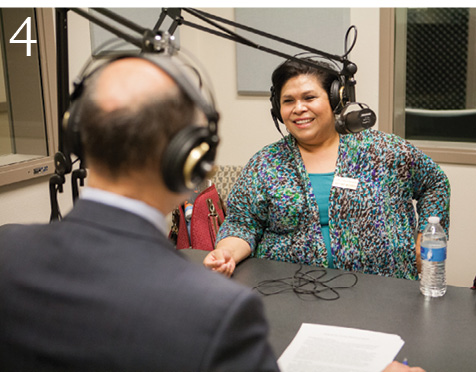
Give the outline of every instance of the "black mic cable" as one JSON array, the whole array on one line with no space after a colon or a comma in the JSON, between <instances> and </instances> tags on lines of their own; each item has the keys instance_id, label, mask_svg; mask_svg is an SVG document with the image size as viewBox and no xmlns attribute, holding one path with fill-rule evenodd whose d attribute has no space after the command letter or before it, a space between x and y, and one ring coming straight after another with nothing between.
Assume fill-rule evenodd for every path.
<instances>
[{"instance_id":1,"label":"black mic cable","mask_svg":"<svg viewBox=\"0 0 476 372\"><path fill-rule=\"evenodd\" d=\"M264 280L258 283L253 289L257 290L262 295L267 296L274 295L290 291L294 292L300 299L319 299L327 301L339 300L340 296L338 289L345 289L354 287L358 282L358 278L356 274L351 272L341 273L329 278L324 278L327 274L327 270L322 268L312 269L302 273L303 264L301 264L293 276L278 279ZM352 281L346 284L343 282L345 277L353 277Z\"/></svg>"}]
</instances>

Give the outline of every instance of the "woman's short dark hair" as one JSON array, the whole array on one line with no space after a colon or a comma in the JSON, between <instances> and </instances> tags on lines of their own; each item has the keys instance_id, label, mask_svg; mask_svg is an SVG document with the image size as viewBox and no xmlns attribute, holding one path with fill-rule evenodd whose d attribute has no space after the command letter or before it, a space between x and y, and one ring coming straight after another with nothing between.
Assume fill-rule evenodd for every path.
<instances>
[{"instance_id":1,"label":"woman's short dark hair","mask_svg":"<svg viewBox=\"0 0 476 372\"><path fill-rule=\"evenodd\" d=\"M312 63L317 66L314 67L296 60L292 59L287 60L277 67L272 74L272 84L278 103L280 99L282 88L289 79L301 75L311 75L316 77L321 84L323 88L327 93L330 96L331 85L334 80L338 79L338 72L329 63L322 61L316 61L311 58L303 58L301 59Z\"/></svg>"}]
</instances>

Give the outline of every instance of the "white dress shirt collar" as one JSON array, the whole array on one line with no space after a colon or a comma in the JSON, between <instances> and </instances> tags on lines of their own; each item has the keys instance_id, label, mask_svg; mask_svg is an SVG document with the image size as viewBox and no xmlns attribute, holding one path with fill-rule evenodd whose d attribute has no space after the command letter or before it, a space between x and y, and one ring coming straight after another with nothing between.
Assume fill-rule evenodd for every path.
<instances>
[{"instance_id":1,"label":"white dress shirt collar","mask_svg":"<svg viewBox=\"0 0 476 372\"><path fill-rule=\"evenodd\" d=\"M81 191L80 198L82 199L89 200L122 209L131 212L147 220L167 236L168 236L166 219L162 212L144 202L107 191L90 187L86 187Z\"/></svg>"}]
</instances>

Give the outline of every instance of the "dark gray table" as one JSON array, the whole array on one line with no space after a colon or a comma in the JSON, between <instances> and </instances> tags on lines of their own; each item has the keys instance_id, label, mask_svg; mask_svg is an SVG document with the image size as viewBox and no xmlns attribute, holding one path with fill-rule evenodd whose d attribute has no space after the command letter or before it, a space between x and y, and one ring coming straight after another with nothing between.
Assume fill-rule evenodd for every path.
<instances>
[{"instance_id":1,"label":"dark gray table","mask_svg":"<svg viewBox=\"0 0 476 372\"><path fill-rule=\"evenodd\" d=\"M353 288L339 289L340 298L334 301L312 300L302 300L291 292L262 297L270 327L270 342L278 358L297 333L302 323L312 323L346 327L397 334L406 342L396 359L401 361L406 357L411 365L418 365L430 372L459 372L476 371L476 291L466 288L449 286L446 295L440 298L427 298L419 293L419 283L415 281L382 277L374 275L357 274L358 282ZM258 282L270 279L277 279L293 275L300 265L260 259L249 258L238 265L232 279L250 287L256 286ZM194 250L181 250L189 259L200 264L207 252ZM347 272L327 269L327 278ZM340 279L342 284L352 282L350 277L346 276ZM303 271L315 269L309 266L304 266Z\"/></svg>"}]
</instances>

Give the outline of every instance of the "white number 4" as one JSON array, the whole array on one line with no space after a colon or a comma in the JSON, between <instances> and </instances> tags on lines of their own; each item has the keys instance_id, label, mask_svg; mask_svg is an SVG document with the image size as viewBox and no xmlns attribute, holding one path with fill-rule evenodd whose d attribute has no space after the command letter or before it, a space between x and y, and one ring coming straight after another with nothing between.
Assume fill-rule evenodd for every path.
<instances>
[{"instance_id":1,"label":"white number 4","mask_svg":"<svg viewBox=\"0 0 476 372\"><path fill-rule=\"evenodd\" d=\"M27 47L27 51L26 54L27 56L31 56L31 44L33 43L37 43L37 40L32 40L31 37L31 17L27 17L23 23L18 29L15 33L10 39L10 43L25 43ZM22 40L19 40L15 39L19 32L23 29L26 24L26 39Z\"/></svg>"}]
</instances>

